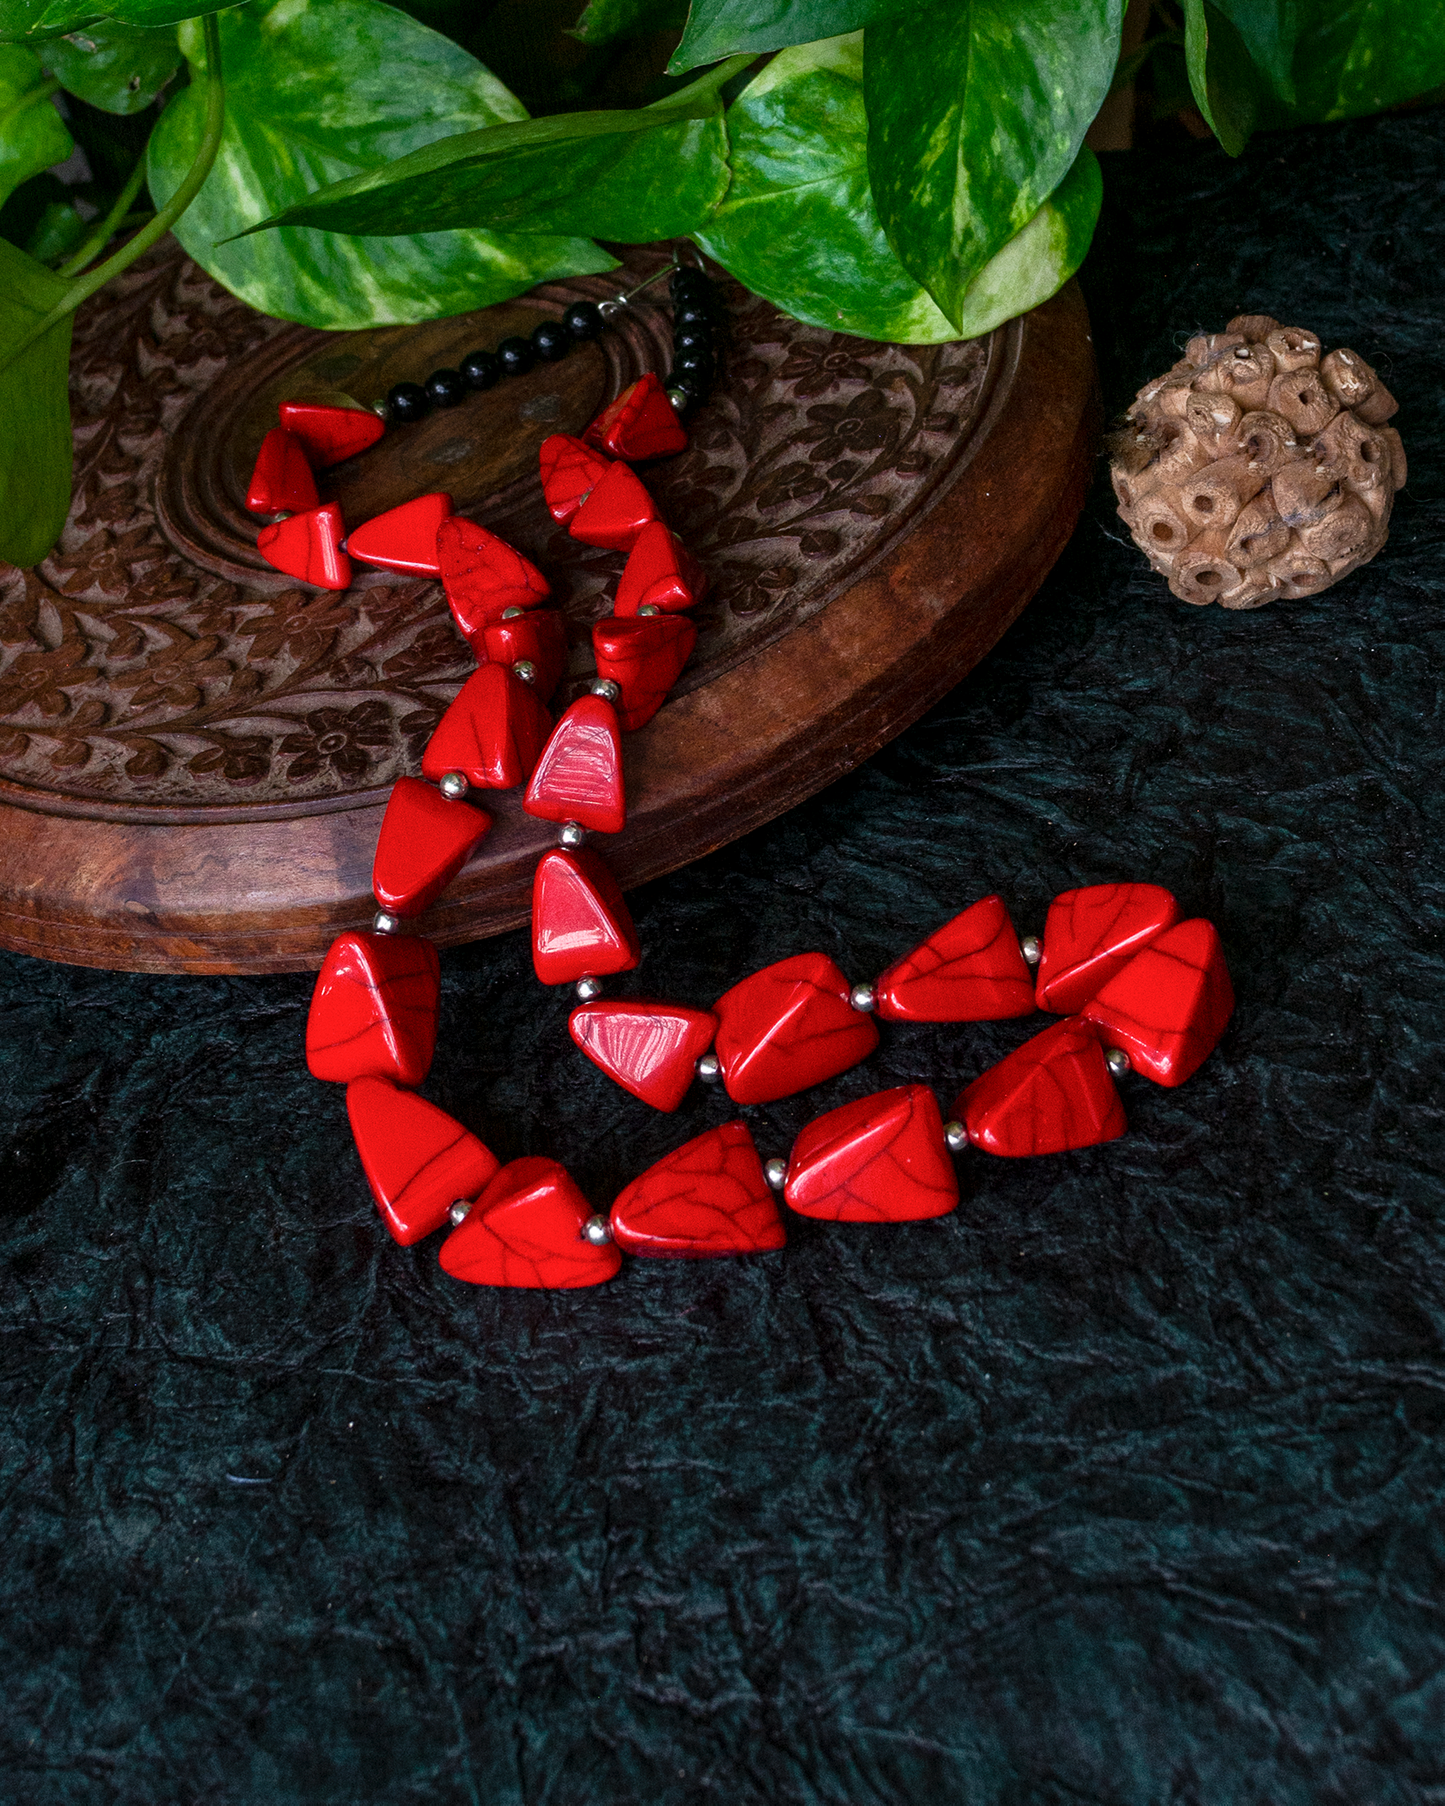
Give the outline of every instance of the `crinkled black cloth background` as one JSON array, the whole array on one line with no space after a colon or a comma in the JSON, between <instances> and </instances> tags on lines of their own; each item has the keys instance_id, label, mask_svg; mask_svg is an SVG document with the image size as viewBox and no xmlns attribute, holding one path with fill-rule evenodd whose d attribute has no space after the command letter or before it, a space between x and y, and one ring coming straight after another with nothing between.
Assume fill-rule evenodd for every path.
<instances>
[{"instance_id":1,"label":"crinkled black cloth background","mask_svg":"<svg viewBox=\"0 0 1445 1806\"><path fill-rule=\"evenodd\" d=\"M1222 927L1239 1003L1219 1053L1179 1092L1127 1078L1128 1138L1082 1154L1014 1163L967 1154L957 1214L920 1226L839 1228L793 1220L784 1254L715 1264L635 1262L600 1290L552 1297L464 1288L384 1235L358 1172L339 1089L310 1081L300 1059L309 980L152 980L3 958L3 1516L0 1798L168 1806L958 1802L970 1806L1374 1806L1445 1800L1445 1152L1442 1148L1442 362L1445 358L1445 112L1260 139L1238 164L1211 147L1108 159L1106 219L1085 277L1109 408L1238 310L1268 311L1360 349L1395 388L1413 473L1378 561L1320 600L1237 615L1176 603L1126 540L1103 483L1048 585L994 654L928 718L816 802L633 899L645 953L636 989L704 1003L755 966L816 946L864 978L969 900L999 888L1027 932L1060 888L1128 876L1161 881ZM522 933L446 956L435 1097L506 1157L555 1152L603 1208L623 1179L732 1110L710 1092L663 1118L610 1085L566 1040L567 995L539 993ZM875 1059L806 1097L747 1113L769 1152L822 1109L901 1080L931 1079L943 1099L1040 1023L889 1029Z\"/></svg>"}]
</instances>

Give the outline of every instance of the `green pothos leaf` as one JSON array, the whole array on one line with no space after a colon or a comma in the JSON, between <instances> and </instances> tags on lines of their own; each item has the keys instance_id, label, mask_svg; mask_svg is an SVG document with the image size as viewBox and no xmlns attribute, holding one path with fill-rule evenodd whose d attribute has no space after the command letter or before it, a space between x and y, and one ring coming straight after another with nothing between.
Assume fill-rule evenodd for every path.
<instances>
[{"instance_id":1,"label":"green pothos leaf","mask_svg":"<svg viewBox=\"0 0 1445 1806\"><path fill-rule=\"evenodd\" d=\"M679 73L743 51L762 52L803 45L852 33L867 26L915 9L918 0L693 0L683 38L669 65L669 73Z\"/></svg>"},{"instance_id":2,"label":"green pothos leaf","mask_svg":"<svg viewBox=\"0 0 1445 1806\"><path fill-rule=\"evenodd\" d=\"M0 0L0 42L33 41L57 36L66 27L42 28L41 22L50 0ZM105 9L101 6L92 6L88 15L92 20Z\"/></svg>"},{"instance_id":3,"label":"green pothos leaf","mask_svg":"<svg viewBox=\"0 0 1445 1806\"><path fill-rule=\"evenodd\" d=\"M1185 0L1186 63L1196 106L1222 146L1233 157L1242 152L1254 128L1258 111L1260 78L1240 32L1210 0Z\"/></svg>"},{"instance_id":4,"label":"green pothos leaf","mask_svg":"<svg viewBox=\"0 0 1445 1806\"><path fill-rule=\"evenodd\" d=\"M323 327L352 328L435 317L471 310L517 294L549 277L610 269L616 263L586 237L475 231L360 238L295 226L223 243L261 217L277 214L332 182L394 163L429 142L458 132L526 118L520 102L473 57L406 15L375 0L260 0L219 19L227 97L225 132L216 165L175 231L188 252L220 282L264 313ZM161 206L179 185L201 139L202 85L196 82L167 106L149 143L147 183ZM204 61L199 27L186 25L180 39L193 68Z\"/></svg>"},{"instance_id":5,"label":"green pothos leaf","mask_svg":"<svg viewBox=\"0 0 1445 1806\"><path fill-rule=\"evenodd\" d=\"M588 45L602 45L619 39L681 28L687 15L687 0L590 0L573 29L573 35Z\"/></svg>"},{"instance_id":6,"label":"green pothos leaf","mask_svg":"<svg viewBox=\"0 0 1445 1806\"><path fill-rule=\"evenodd\" d=\"M49 97L55 84L46 82L39 59L33 51L18 45L0 45L0 205L4 202L19 184L69 156L74 144Z\"/></svg>"},{"instance_id":7,"label":"green pothos leaf","mask_svg":"<svg viewBox=\"0 0 1445 1806\"><path fill-rule=\"evenodd\" d=\"M937 342L978 334L1046 300L1074 272L1090 241L1100 202L1098 167L1091 153L1082 151L1064 183L1017 235L985 265L961 298L958 325L948 319L892 252L872 199L868 180L862 34L855 33L781 52L738 97L726 116L732 141L733 182L725 201L694 236L703 248L748 287L808 323L864 336L909 343Z\"/></svg>"},{"instance_id":8,"label":"green pothos leaf","mask_svg":"<svg viewBox=\"0 0 1445 1806\"><path fill-rule=\"evenodd\" d=\"M245 0L181 0L107 0L50 0L39 21L39 29L44 32L73 30L103 18L142 28L170 26L243 4Z\"/></svg>"},{"instance_id":9,"label":"green pothos leaf","mask_svg":"<svg viewBox=\"0 0 1445 1806\"><path fill-rule=\"evenodd\" d=\"M879 214L896 255L955 323L962 322L965 292L992 256L1027 225L1074 164L1087 129L1110 88L1118 53L1123 0L1035 0L1021 8L1015 0L954 0L866 28L864 76L871 184Z\"/></svg>"},{"instance_id":10,"label":"green pothos leaf","mask_svg":"<svg viewBox=\"0 0 1445 1806\"><path fill-rule=\"evenodd\" d=\"M72 316L67 314L0 372L0 559L27 568L51 550L65 522L70 498L72 443L68 395L68 373ZM67 284L16 247L0 239L0 363L62 298Z\"/></svg>"},{"instance_id":11,"label":"green pothos leaf","mask_svg":"<svg viewBox=\"0 0 1445 1806\"><path fill-rule=\"evenodd\" d=\"M302 224L355 234L380 234L419 229L437 231L472 226L593 232L606 239L641 242L688 233L713 209L728 187L727 140L718 90L736 69L725 63L677 94L644 109L579 112L489 127L439 139L374 171L330 185L249 229Z\"/></svg>"},{"instance_id":12,"label":"green pothos leaf","mask_svg":"<svg viewBox=\"0 0 1445 1806\"><path fill-rule=\"evenodd\" d=\"M42 56L67 92L106 112L123 115L144 111L180 66L181 58L175 30L148 31L110 21L49 42Z\"/></svg>"}]
</instances>

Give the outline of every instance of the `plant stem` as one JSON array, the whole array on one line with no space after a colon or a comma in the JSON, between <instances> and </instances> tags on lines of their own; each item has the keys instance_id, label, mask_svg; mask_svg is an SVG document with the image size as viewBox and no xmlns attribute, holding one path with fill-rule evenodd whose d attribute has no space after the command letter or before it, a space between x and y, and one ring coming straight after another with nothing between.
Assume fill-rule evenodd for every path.
<instances>
[{"instance_id":1,"label":"plant stem","mask_svg":"<svg viewBox=\"0 0 1445 1806\"><path fill-rule=\"evenodd\" d=\"M77 278L47 315L11 349L0 365L0 374L61 320L106 283L129 267L165 235L190 205L209 174L219 148L224 119L224 97L218 16L212 13L203 20L207 82L205 121L201 141L190 169L169 202L113 256Z\"/></svg>"},{"instance_id":2,"label":"plant stem","mask_svg":"<svg viewBox=\"0 0 1445 1806\"><path fill-rule=\"evenodd\" d=\"M128 214L144 180L145 172L145 159L143 155L138 161L120 194L110 210L68 261L59 267L57 274L66 278L77 276L104 248Z\"/></svg>"}]
</instances>

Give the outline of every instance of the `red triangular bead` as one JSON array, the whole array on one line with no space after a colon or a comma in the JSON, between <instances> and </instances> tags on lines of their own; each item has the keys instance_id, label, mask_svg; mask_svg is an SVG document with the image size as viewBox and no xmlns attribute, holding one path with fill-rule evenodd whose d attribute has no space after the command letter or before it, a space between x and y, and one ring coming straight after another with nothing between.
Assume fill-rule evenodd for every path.
<instances>
[{"instance_id":1,"label":"red triangular bead","mask_svg":"<svg viewBox=\"0 0 1445 1806\"><path fill-rule=\"evenodd\" d=\"M598 675L617 683L621 692L617 706L620 723L624 731L634 731L644 725L662 706L698 640L696 627L683 617L659 616L632 620L605 619L595 622L592 635Z\"/></svg>"},{"instance_id":2,"label":"red triangular bead","mask_svg":"<svg viewBox=\"0 0 1445 1806\"><path fill-rule=\"evenodd\" d=\"M705 572L674 532L658 519L641 528L618 583L613 612L619 619L635 616L643 606L655 607L666 613L688 609L705 597L709 583Z\"/></svg>"},{"instance_id":3,"label":"red triangular bead","mask_svg":"<svg viewBox=\"0 0 1445 1806\"><path fill-rule=\"evenodd\" d=\"M522 660L529 660L536 669L529 686L543 703L550 699L566 670L569 653L564 616L558 610L538 608L511 618L488 621L482 631L482 643L488 661L509 667Z\"/></svg>"},{"instance_id":4,"label":"red triangular bead","mask_svg":"<svg viewBox=\"0 0 1445 1806\"><path fill-rule=\"evenodd\" d=\"M586 849L574 853L558 849L546 853L536 867L533 895L533 958L537 977L546 984L569 983L586 976L602 976L635 968L640 960L640 947L632 920L616 881L600 858Z\"/></svg>"},{"instance_id":5,"label":"red triangular bead","mask_svg":"<svg viewBox=\"0 0 1445 1806\"><path fill-rule=\"evenodd\" d=\"M630 999L622 1001L595 1001L581 1005L569 1016L569 1029L575 1044L598 1066L625 1089L657 1109L668 1112L676 1110L694 1080L696 1060L710 1047L718 1022L713 1012L665 1003Z\"/></svg>"},{"instance_id":6,"label":"red triangular bead","mask_svg":"<svg viewBox=\"0 0 1445 1806\"><path fill-rule=\"evenodd\" d=\"M349 555L367 564L416 576L439 576L438 537L442 524L452 517L452 498L447 493L427 493L368 520L350 534L346 545Z\"/></svg>"},{"instance_id":7,"label":"red triangular bead","mask_svg":"<svg viewBox=\"0 0 1445 1806\"><path fill-rule=\"evenodd\" d=\"M442 1245L439 1262L445 1272L468 1283L512 1287L571 1289L602 1283L614 1276L621 1266L620 1252L610 1242L595 1246L584 1237L585 1224L593 1213L572 1179L556 1161L530 1156L512 1162L498 1171L459 1228Z\"/></svg>"},{"instance_id":8,"label":"red triangular bead","mask_svg":"<svg viewBox=\"0 0 1445 1806\"><path fill-rule=\"evenodd\" d=\"M953 1211L958 1201L957 1175L946 1145L937 1101L929 1087L913 1084L889 1089L846 1105L815 1120L800 1133L789 1158L784 1195L789 1206L801 1215L833 1221L899 1222L931 1218Z\"/></svg>"},{"instance_id":9,"label":"red triangular bead","mask_svg":"<svg viewBox=\"0 0 1445 1806\"><path fill-rule=\"evenodd\" d=\"M280 425L299 439L313 468L326 468L365 451L383 436L386 427L380 417L368 411L313 403L285 402L279 408Z\"/></svg>"},{"instance_id":10,"label":"red triangular bead","mask_svg":"<svg viewBox=\"0 0 1445 1806\"><path fill-rule=\"evenodd\" d=\"M447 800L421 779L405 777L396 780L382 820L373 866L373 892L381 908L402 918L419 914L441 893L491 826L491 817L462 801Z\"/></svg>"},{"instance_id":11,"label":"red triangular bead","mask_svg":"<svg viewBox=\"0 0 1445 1806\"><path fill-rule=\"evenodd\" d=\"M848 981L832 960L816 951L777 962L733 986L713 1006L721 1021L715 1045L727 1092L738 1103L751 1104L777 1100L832 1077L867 1057L877 1045L878 1031L870 1015L852 1009Z\"/></svg>"},{"instance_id":12,"label":"red triangular bead","mask_svg":"<svg viewBox=\"0 0 1445 1806\"><path fill-rule=\"evenodd\" d=\"M528 780L552 726L549 715L531 688L501 664L486 664L469 678L441 719L422 755L423 776L437 783L449 772L461 772L475 788L509 789Z\"/></svg>"},{"instance_id":13,"label":"red triangular bead","mask_svg":"<svg viewBox=\"0 0 1445 1806\"><path fill-rule=\"evenodd\" d=\"M277 427L268 432L261 444L246 498L246 509L260 513L303 512L318 506L319 497L314 477L300 441L284 429Z\"/></svg>"},{"instance_id":14,"label":"red triangular bead","mask_svg":"<svg viewBox=\"0 0 1445 1806\"><path fill-rule=\"evenodd\" d=\"M453 516L438 530L436 548L440 574L453 618L479 659L485 658L484 629L510 607L532 608L550 596L550 586L535 565L503 540L465 517Z\"/></svg>"},{"instance_id":15,"label":"red triangular bead","mask_svg":"<svg viewBox=\"0 0 1445 1806\"><path fill-rule=\"evenodd\" d=\"M1036 1008L1033 977L1022 955L1019 939L1000 896L986 897L951 920L880 977L874 985L878 1015L884 1019L938 1022L997 1020L1033 1014Z\"/></svg>"},{"instance_id":16,"label":"red triangular bead","mask_svg":"<svg viewBox=\"0 0 1445 1806\"><path fill-rule=\"evenodd\" d=\"M314 1077L344 1083L367 1075L389 1079L404 1087L419 1087L430 1068L435 1046L440 963L433 943L420 936L348 932L338 937L329 950L313 992L306 1032L307 1066Z\"/></svg>"},{"instance_id":17,"label":"red triangular bead","mask_svg":"<svg viewBox=\"0 0 1445 1806\"><path fill-rule=\"evenodd\" d=\"M616 1245L636 1255L682 1258L704 1258L775 1250L785 1245L786 1232L749 1131L743 1122L732 1122L702 1134L653 1165L619 1194L611 1210L611 1225Z\"/></svg>"},{"instance_id":18,"label":"red triangular bead","mask_svg":"<svg viewBox=\"0 0 1445 1806\"><path fill-rule=\"evenodd\" d=\"M345 529L339 505L331 502L260 529L256 548L271 566L316 587L339 591L348 588L352 579L351 563L341 547Z\"/></svg>"},{"instance_id":19,"label":"red triangular bead","mask_svg":"<svg viewBox=\"0 0 1445 1806\"><path fill-rule=\"evenodd\" d=\"M571 536L586 544L616 550L630 551L645 526L659 518L655 503L642 484L626 464L616 463L600 478L572 519L569 528Z\"/></svg>"},{"instance_id":20,"label":"red triangular bead","mask_svg":"<svg viewBox=\"0 0 1445 1806\"><path fill-rule=\"evenodd\" d=\"M996 1064L961 1092L953 1107L953 1116L964 1123L973 1144L991 1153L1008 1156L1038 1155L1076 1150L1122 1136L1128 1125L1097 1035L1077 1017L1051 1026Z\"/></svg>"},{"instance_id":21,"label":"red triangular bead","mask_svg":"<svg viewBox=\"0 0 1445 1806\"><path fill-rule=\"evenodd\" d=\"M1196 918L1171 926L1116 974L1085 1007L1084 1017L1095 1026L1105 1044L1126 1052L1132 1067L1163 1086L1177 1086L1191 1076L1216 1045L1234 1008L1234 996L1218 933L1207 920Z\"/></svg>"},{"instance_id":22,"label":"red triangular bead","mask_svg":"<svg viewBox=\"0 0 1445 1806\"><path fill-rule=\"evenodd\" d=\"M1156 885L1139 883L1099 885L1064 892L1053 900L1047 916L1036 990L1037 1007L1060 1014L1075 1014L1138 952L1179 918L1178 904L1168 891Z\"/></svg>"},{"instance_id":23,"label":"red triangular bead","mask_svg":"<svg viewBox=\"0 0 1445 1806\"><path fill-rule=\"evenodd\" d=\"M615 458L638 461L675 454L687 448L688 437L656 374L649 371L623 391L583 432L584 443Z\"/></svg>"},{"instance_id":24,"label":"red triangular bead","mask_svg":"<svg viewBox=\"0 0 1445 1806\"><path fill-rule=\"evenodd\" d=\"M544 440L539 450L540 476L546 504L553 518L561 525L570 521L594 486L610 467L610 461L587 446L580 439L556 433Z\"/></svg>"},{"instance_id":25,"label":"red triangular bead","mask_svg":"<svg viewBox=\"0 0 1445 1806\"><path fill-rule=\"evenodd\" d=\"M354 1138L370 1188L388 1228L399 1244L410 1245L443 1225L454 1201L475 1198L498 1170L499 1162L480 1141L439 1108L414 1093L398 1088L383 1079L362 1077L348 1086L347 1107Z\"/></svg>"},{"instance_id":26,"label":"red triangular bead","mask_svg":"<svg viewBox=\"0 0 1445 1806\"><path fill-rule=\"evenodd\" d=\"M582 827L608 833L620 832L625 823L625 803L618 715L612 705L601 697L586 694L565 710L538 760L524 798L524 810L538 819L561 822L575 821Z\"/></svg>"}]
</instances>

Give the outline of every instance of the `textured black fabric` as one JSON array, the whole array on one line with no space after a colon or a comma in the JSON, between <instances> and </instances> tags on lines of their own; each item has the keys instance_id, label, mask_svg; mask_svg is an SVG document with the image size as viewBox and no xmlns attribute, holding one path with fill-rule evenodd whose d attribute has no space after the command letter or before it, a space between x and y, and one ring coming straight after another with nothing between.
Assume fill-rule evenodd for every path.
<instances>
[{"instance_id":1,"label":"textured black fabric","mask_svg":"<svg viewBox=\"0 0 1445 1806\"><path fill-rule=\"evenodd\" d=\"M967 901L998 887L1026 932L1058 888L1119 877L1157 879L1222 927L1239 1001L1221 1050L1178 1092L1125 1080L1131 1134L1103 1150L1018 1163L968 1154L957 1214L893 1230L792 1223L783 1255L717 1264L631 1263L609 1287L556 1297L467 1289L438 1273L435 1240L402 1252L381 1231L351 1151L340 1089L311 1082L299 1059L308 980L149 980L3 959L3 1615L0 1795L5 1801L205 1806L633 1802L962 1802L969 1806L1381 1806L1445 1800L1445 1241L1442 1237L1442 339L1445 113L1262 139L1236 164L1211 148L1107 160L1107 216L1085 277L1110 406L1239 309L1267 311L1360 349L1397 389L1412 475L1380 559L1325 598L1236 616L1175 603L1126 541L1103 484L1046 590L971 680L871 764L788 818L634 898L645 954L635 989L704 1003L756 965L818 946L863 978ZM445 956L441 1052L428 1091L503 1155L554 1152L604 1208L622 1180L731 1109L709 1092L662 1118L606 1082L565 1040L566 995L538 993L520 934ZM953 1091L1039 1024L888 1030L875 1059L811 1095L747 1114L770 1152L820 1109L907 1078Z\"/></svg>"}]
</instances>

